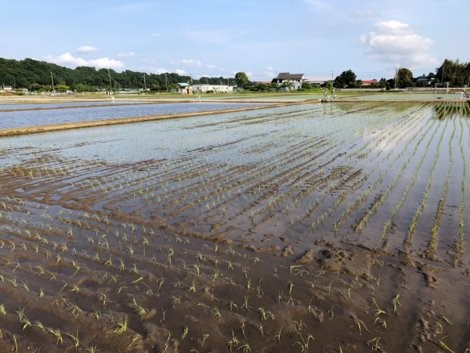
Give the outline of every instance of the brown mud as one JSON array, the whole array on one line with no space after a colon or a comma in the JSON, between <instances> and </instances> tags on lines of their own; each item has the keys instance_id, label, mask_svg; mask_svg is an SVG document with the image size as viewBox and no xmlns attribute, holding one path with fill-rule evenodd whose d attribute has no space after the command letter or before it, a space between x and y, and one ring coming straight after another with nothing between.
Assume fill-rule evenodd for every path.
<instances>
[{"instance_id":1,"label":"brown mud","mask_svg":"<svg viewBox=\"0 0 470 353\"><path fill-rule=\"evenodd\" d=\"M329 142L327 136L297 142L276 155L276 165L193 163L191 154L168 159L123 163L62 158L51 146L33 150L2 147L0 156L18 159L0 172L0 352L341 352L470 352L470 266L468 252L449 246L457 237L445 233L445 221L458 216L460 199L445 202L422 212L437 218L440 231L433 250L442 256L427 257L424 225L413 235L409 246L398 245L407 235L405 231L421 199L411 202L409 195L421 195L427 184L411 177L386 179L395 165L420 166L428 176L433 169L425 151L439 150L444 157L449 152L457 165L459 132L440 135L438 122L415 118L396 122L409 135L400 148L419 151L409 163L400 150L386 158L375 151L377 144L400 137L399 129L378 131L370 143L345 152L343 145ZM390 239L387 246L380 246L382 216L391 213L394 217L387 235ZM237 148L232 145L207 146L206 153ZM253 147L252 153L274 148L275 141ZM461 186L461 178L449 184L450 194ZM447 138L456 140L454 149L445 149ZM388 200L401 207L392 208ZM319 202L302 201L309 197ZM451 122L446 131L453 131Z\"/></svg>"}]
</instances>

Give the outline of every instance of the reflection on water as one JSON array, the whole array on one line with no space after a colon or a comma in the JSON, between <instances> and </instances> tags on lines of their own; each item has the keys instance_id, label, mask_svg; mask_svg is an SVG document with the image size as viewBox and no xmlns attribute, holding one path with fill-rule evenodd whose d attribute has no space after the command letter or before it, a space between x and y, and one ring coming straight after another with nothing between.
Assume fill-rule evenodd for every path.
<instances>
[{"instance_id":1,"label":"reflection on water","mask_svg":"<svg viewBox=\"0 0 470 353\"><path fill-rule=\"evenodd\" d=\"M147 116L151 116L177 114L191 113L220 110L242 108L268 105L261 103L172 103L132 105L96 105L85 107L78 107L73 108L61 107L61 109L52 109L54 108L42 110L26 110L0 111L0 129L16 128L23 127L82 122L89 121Z\"/></svg>"}]
</instances>

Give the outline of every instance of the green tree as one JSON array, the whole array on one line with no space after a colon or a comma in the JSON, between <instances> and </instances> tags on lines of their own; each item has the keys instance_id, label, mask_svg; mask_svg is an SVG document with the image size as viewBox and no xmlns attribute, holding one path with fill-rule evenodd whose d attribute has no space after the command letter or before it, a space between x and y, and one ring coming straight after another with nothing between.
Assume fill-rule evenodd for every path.
<instances>
[{"instance_id":1,"label":"green tree","mask_svg":"<svg viewBox=\"0 0 470 353\"><path fill-rule=\"evenodd\" d=\"M396 79L398 88L404 88L413 86L413 75L411 71L409 69L405 68L399 68L397 72Z\"/></svg>"},{"instance_id":2,"label":"green tree","mask_svg":"<svg viewBox=\"0 0 470 353\"><path fill-rule=\"evenodd\" d=\"M271 91L273 91L278 92L279 90L279 85L277 83L273 82L272 81L269 85Z\"/></svg>"},{"instance_id":3,"label":"green tree","mask_svg":"<svg viewBox=\"0 0 470 353\"><path fill-rule=\"evenodd\" d=\"M81 83L74 85L74 89L78 92L95 92L96 90L97 89L93 86L87 85Z\"/></svg>"},{"instance_id":4,"label":"green tree","mask_svg":"<svg viewBox=\"0 0 470 353\"><path fill-rule=\"evenodd\" d=\"M442 65L437 69L436 78L438 82L442 84L448 81L450 86L459 87L466 85L470 85L470 63L460 63L459 60L454 61L447 59L445 59Z\"/></svg>"},{"instance_id":5,"label":"green tree","mask_svg":"<svg viewBox=\"0 0 470 353\"><path fill-rule=\"evenodd\" d=\"M348 88L356 87L356 75L352 70L343 71L340 75L335 78L334 83L334 87L339 88L345 88L350 87Z\"/></svg>"},{"instance_id":6,"label":"green tree","mask_svg":"<svg viewBox=\"0 0 470 353\"><path fill-rule=\"evenodd\" d=\"M381 89L385 90L389 90L390 88L389 84L385 78L381 78L378 84Z\"/></svg>"},{"instance_id":7,"label":"green tree","mask_svg":"<svg viewBox=\"0 0 470 353\"><path fill-rule=\"evenodd\" d=\"M334 93L333 92L333 88L334 86L332 81L327 81L325 84L325 88L327 93L330 94Z\"/></svg>"},{"instance_id":8,"label":"green tree","mask_svg":"<svg viewBox=\"0 0 470 353\"><path fill-rule=\"evenodd\" d=\"M29 90L35 92L42 91L43 89L43 85L42 85L38 83L33 83L29 86Z\"/></svg>"},{"instance_id":9,"label":"green tree","mask_svg":"<svg viewBox=\"0 0 470 353\"><path fill-rule=\"evenodd\" d=\"M62 93L63 93L69 90L70 87L64 84L60 84L56 86L57 91L58 91Z\"/></svg>"},{"instance_id":10,"label":"green tree","mask_svg":"<svg viewBox=\"0 0 470 353\"><path fill-rule=\"evenodd\" d=\"M245 72L237 72L235 76L235 80L238 87L244 87L248 85L250 81L249 81L248 77Z\"/></svg>"},{"instance_id":11,"label":"green tree","mask_svg":"<svg viewBox=\"0 0 470 353\"><path fill-rule=\"evenodd\" d=\"M28 58L20 61L0 58L0 85L10 85L16 88L20 88L24 87L35 91L43 89L50 89L52 76L56 85L65 85L75 90L82 92L87 91L106 90L124 88L144 88L144 74L145 76L145 85L153 91L163 91L180 82L188 82L192 79L188 76L182 76L175 73L151 74L127 70L123 72L117 72L113 70L103 69L97 69L93 67L81 66L74 69L63 67L53 64ZM233 78L227 79L220 77L205 77L206 83L217 84L224 84L230 80L233 85L235 81Z\"/></svg>"}]
</instances>

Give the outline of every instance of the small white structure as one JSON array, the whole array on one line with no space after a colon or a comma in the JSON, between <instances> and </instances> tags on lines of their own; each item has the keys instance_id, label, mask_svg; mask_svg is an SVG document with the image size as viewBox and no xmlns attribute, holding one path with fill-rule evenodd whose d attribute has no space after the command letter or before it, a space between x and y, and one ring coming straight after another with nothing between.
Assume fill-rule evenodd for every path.
<instances>
[{"instance_id":1,"label":"small white structure","mask_svg":"<svg viewBox=\"0 0 470 353\"><path fill-rule=\"evenodd\" d=\"M233 92L233 87L228 85L221 85L201 84L196 84L192 86L192 92L195 93L229 93Z\"/></svg>"},{"instance_id":2,"label":"small white structure","mask_svg":"<svg viewBox=\"0 0 470 353\"><path fill-rule=\"evenodd\" d=\"M13 91L13 87L8 85L2 85L1 89L0 91L5 92L11 92Z\"/></svg>"}]
</instances>

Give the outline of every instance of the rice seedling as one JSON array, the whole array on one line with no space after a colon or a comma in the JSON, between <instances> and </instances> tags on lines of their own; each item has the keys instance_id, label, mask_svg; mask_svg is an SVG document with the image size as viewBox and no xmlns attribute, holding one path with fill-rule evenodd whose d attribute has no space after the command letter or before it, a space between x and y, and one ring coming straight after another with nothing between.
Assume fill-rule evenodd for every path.
<instances>
[{"instance_id":1,"label":"rice seedling","mask_svg":"<svg viewBox=\"0 0 470 353\"><path fill-rule=\"evenodd\" d=\"M184 340L187 336L189 332L189 330L188 326L183 326L182 329L181 340Z\"/></svg>"},{"instance_id":2,"label":"rice seedling","mask_svg":"<svg viewBox=\"0 0 470 353\"><path fill-rule=\"evenodd\" d=\"M123 317L122 316L118 322L116 322L116 327L112 330L109 333L109 334L119 336L127 332L128 330L128 317L126 316Z\"/></svg>"},{"instance_id":3,"label":"rice seedling","mask_svg":"<svg viewBox=\"0 0 470 353\"><path fill-rule=\"evenodd\" d=\"M400 295L398 292L392 300L392 302L393 312L398 315L398 307L400 306L399 297L400 299Z\"/></svg>"},{"instance_id":4,"label":"rice seedling","mask_svg":"<svg viewBox=\"0 0 470 353\"><path fill-rule=\"evenodd\" d=\"M444 350L445 352L452 353L457 353L449 347L446 343L441 340L438 340L440 348Z\"/></svg>"},{"instance_id":5,"label":"rice seedling","mask_svg":"<svg viewBox=\"0 0 470 353\"><path fill-rule=\"evenodd\" d=\"M80 347L80 342L79 338L78 329L75 334L70 333L66 332L65 331L65 335L69 337L73 341L74 345L74 348L77 349Z\"/></svg>"},{"instance_id":6,"label":"rice seedling","mask_svg":"<svg viewBox=\"0 0 470 353\"><path fill-rule=\"evenodd\" d=\"M315 340L313 336L314 335L309 334L306 338L300 333L298 334L299 340L295 342L299 347L300 345L300 352L304 353L309 352L309 346L311 340L312 342Z\"/></svg>"},{"instance_id":7,"label":"rice seedling","mask_svg":"<svg viewBox=\"0 0 470 353\"><path fill-rule=\"evenodd\" d=\"M372 351L381 352L385 352L383 346L381 342L381 338L379 337L374 337L374 338L368 341L367 342L367 346L371 348Z\"/></svg>"},{"instance_id":8,"label":"rice seedling","mask_svg":"<svg viewBox=\"0 0 470 353\"><path fill-rule=\"evenodd\" d=\"M14 335L11 335L11 338L13 343L13 347L11 348L11 352L16 353L18 353L19 349L18 341L16 335L12 334Z\"/></svg>"},{"instance_id":9,"label":"rice seedling","mask_svg":"<svg viewBox=\"0 0 470 353\"><path fill-rule=\"evenodd\" d=\"M55 339L56 346L63 343L63 338L62 333L60 330L60 329L47 328L47 330Z\"/></svg>"}]
</instances>

